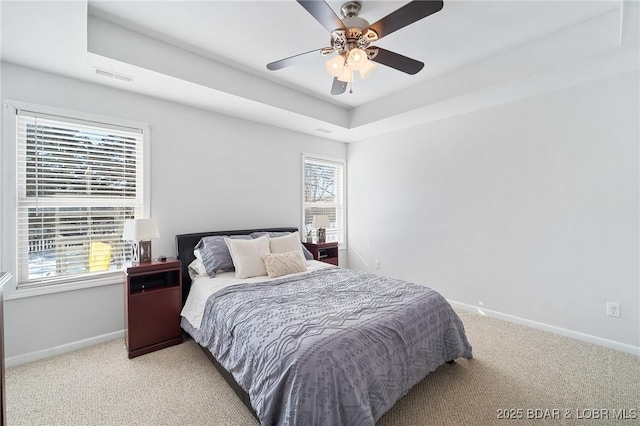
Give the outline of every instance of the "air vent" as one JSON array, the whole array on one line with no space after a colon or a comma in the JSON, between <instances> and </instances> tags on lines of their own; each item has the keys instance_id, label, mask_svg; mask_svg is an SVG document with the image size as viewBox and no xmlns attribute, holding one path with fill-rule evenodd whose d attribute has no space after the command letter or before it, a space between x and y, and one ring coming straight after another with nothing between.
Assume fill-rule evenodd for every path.
<instances>
[{"instance_id":1,"label":"air vent","mask_svg":"<svg viewBox=\"0 0 640 426\"><path fill-rule=\"evenodd\" d=\"M99 75L116 79L123 81L130 82L131 82L135 79L131 76L104 69L96 68L94 68L96 74Z\"/></svg>"},{"instance_id":2,"label":"air vent","mask_svg":"<svg viewBox=\"0 0 640 426\"><path fill-rule=\"evenodd\" d=\"M321 127L319 127L312 130L317 131L323 133L328 134L332 133L332 131Z\"/></svg>"}]
</instances>

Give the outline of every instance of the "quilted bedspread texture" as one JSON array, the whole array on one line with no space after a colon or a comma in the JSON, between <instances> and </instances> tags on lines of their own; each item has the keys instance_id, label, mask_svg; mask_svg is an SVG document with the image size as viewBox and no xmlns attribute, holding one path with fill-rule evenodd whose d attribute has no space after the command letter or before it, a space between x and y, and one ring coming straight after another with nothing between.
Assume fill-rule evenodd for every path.
<instances>
[{"instance_id":1,"label":"quilted bedspread texture","mask_svg":"<svg viewBox=\"0 0 640 426\"><path fill-rule=\"evenodd\" d=\"M214 293L207 301L203 322L199 330L192 327L183 319L183 326L199 344L208 348L224 368L231 372L237 381L248 393L262 425L372 425L418 382L445 362L462 357L472 358L472 348L467 340L462 322L445 299L439 293L425 286L348 269L332 268L313 272L305 276L288 277L268 282L235 285Z\"/></svg>"}]
</instances>

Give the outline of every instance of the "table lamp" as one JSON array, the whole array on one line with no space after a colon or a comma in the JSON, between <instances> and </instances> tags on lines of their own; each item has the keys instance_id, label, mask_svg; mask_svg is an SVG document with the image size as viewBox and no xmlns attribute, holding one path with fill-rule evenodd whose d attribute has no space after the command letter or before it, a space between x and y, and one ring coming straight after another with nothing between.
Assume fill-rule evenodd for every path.
<instances>
[{"instance_id":1,"label":"table lamp","mask_svg":"<svg viewBox=\"0 0 640 426\"><path fill-rule=\"evenodd\" d=\"M326 242L326 229L329 225L329 215L313 215L313 225L317 231L318 243L321 244Z\"/></svg>"},{"instance_id":2,"label":"table lamp","mask_svg":"<svg viewBox=\"0 0 640 426\"><path fill-rule=\"evenodd\" d=\"M155 238L159 238L159 233L156 225L154 221L149 219L127 219L124 224L122 239L125 240L131 241L132 247L132 255L131 259L134 264L137 264L151 261L151 239Z\"/></svg>"}]
</instances>

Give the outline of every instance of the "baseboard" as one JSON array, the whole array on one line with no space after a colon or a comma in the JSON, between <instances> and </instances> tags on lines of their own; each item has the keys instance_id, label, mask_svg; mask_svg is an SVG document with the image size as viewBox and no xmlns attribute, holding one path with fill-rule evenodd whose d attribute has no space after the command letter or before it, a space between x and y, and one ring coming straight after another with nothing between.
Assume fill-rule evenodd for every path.
<instances>
[{"instance_id":1,"label":"baseboard","mask_svg":"<svg viewBox=\"0 0 640 426\"><path fill-rule=\"evenodd\" d=\"M465 303L448 300L453 307L476 313L480 313L486 316L503 320L541 330L605 347L639 356L640 356L640 347L635 346L579 332L572 330L559 327L495 311L489 310L483 307L471 305Z\"/></svg>"},{"instance_id":2,"label":"baseboard","mask_svg":"<svg viewBox=\"0 0 640 426\"><path fill-rule=\"evenodd\" d=\"M485 308L451 300L448 300L453 307L476 313L481 313L487 316L545 331L564 336L635 355L640 357L640 347L635 346L559 327L495 311L489 310ZM6 368L10 368L23 364L39 360L114 340L124 338L124 330L114 332L101 335L39 351L33 352L27 354L6 358L5 363Z\"/></svg>"},{"instance_id":3,"label":"baseboard","mask_svg":"<svg viewBox=\"0 0 640 426\"><path fill-rule=\"evenodd\" d=\"M124 330L114 332L105 334L50 348L38 351L11 357L5 359L5 364L6 368L14 367L23 364L43 359L84 348L114 340L124 338Z\"/></svg>"}]
</instances>

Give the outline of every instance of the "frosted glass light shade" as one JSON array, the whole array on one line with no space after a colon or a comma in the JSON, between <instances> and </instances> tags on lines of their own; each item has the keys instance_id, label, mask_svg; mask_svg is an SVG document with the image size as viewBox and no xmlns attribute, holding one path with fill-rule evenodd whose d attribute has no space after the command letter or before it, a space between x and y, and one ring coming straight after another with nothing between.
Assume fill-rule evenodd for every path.
<instances>
[{"instance_id":1,"label":"frosted glass light shade","mask_svg":"<svg viewBox=\"0 0 640 426\"><path fill-rule=\"evenodd\" d=\"M326 61L325 66L328 72L342 82L350 83L354 81L354 71L359 71L362 79L366 78L375 68L376 66L372 61L368 59L367 53L363 50L358 48L354 48L346 53L340 54Z\"/></svg>"},{"instance_id":2,"label":"frosted glass light shade","mask_svg":"<svg viewBox=\"0 0 640 426\"><path fill-rule=\"evenodd\" d=\"M354 79L353 70L348 66L344 66L341 73L340 74L337 78L338 80L343 82L350 83L354 81Z\"/></svg>"},{"instance_id":3,"label":"frosted glass light shade","mask_svg":"<svg viewBox=\"0 0 640 426\"><path fill-rule=\"evenodd\" d=\"M372 71L376 68L376 66L371 60L367 60L361 69L359 70L361 79L365 79L368 75L370 75Z\"/></svg>"},{"instance_id":4,"label":"frosted glass light shade","mask_svg":"<svg viewBox=\"0 0 640 426\"><path fill-rule=\"evenodd\" d=\"M327 70L332 76L336 77L340 76L344 67L344 58L342 55L338 55L327 61L326 61L325 65Z\"/></svg>"},{"instance_id":5,"label":"frosted glass light shade","mask_svg":"<svg viewBox=\"0 0 640 426\"><path fill-rule=\"evenodd\" d=\"M368 60L366 52L358 48L354 48L349 51L348 56L347 63L351 69L358 71L365 65Z\"/></svg>"}]
</instances>

